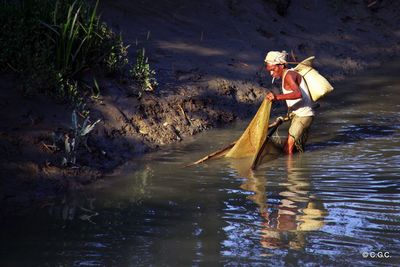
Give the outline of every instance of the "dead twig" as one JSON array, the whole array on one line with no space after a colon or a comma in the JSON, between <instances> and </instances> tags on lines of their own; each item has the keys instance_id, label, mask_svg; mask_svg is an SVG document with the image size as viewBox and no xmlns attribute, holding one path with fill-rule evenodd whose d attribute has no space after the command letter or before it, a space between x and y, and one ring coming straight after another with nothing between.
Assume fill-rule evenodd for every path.
<instances>
[{"instance_id":1,"label":"dead twig","mask_svg":"<svg viewBox=\"0 0 400 267\"><path fill-rule=\"evenodd\" d=\"M224 151L225 152L233 147L236 143L236 142L237 141L233 142L227 146L208 155L202 158L195 162L186 165L183 167L187 167L195 165L202 163L207 160L211 159L212 158L217 158L224 155Z\"/></svg>"},{"instance_id":2,"label":"dead twig","mask_svg":"<svg viewBox=\"0 0 400 267\"><path fill-rule=\"evenodd\" d=\"M369 8L375 5L376 3L377 5L377 1L374 1L370 3L366 6Z\"/></svg>"},{"instance_id":3,"label":"dead twig","mask_svg":"<svg viewBox=\"0 0 400 267\"><path fill-rule=\"evenodd\" d=\"M87 138L85 138L83 142L83 144L89 153L92 153L92 150L90 148L87 143Z\"/></svg>"},{"instance_id":4,"label":"dead twig","mask_svg":"<svg viewBox=\"0 0 400 267\"><path fill-rule=\"evenodd\" d=\"M77 113L80 117L85 119L87 117L85 116L80 112L78 111Z\"/></svg>"},{"instance_id":5,"label":"dead twig","mask_svg":"<svg viewBox=\"0 0 400 267\"><path fill-rule=\"evenodd\" d=\"M297 60L295 55L293 51L294 50L291 50L291 54L292 60L296 62Z\"/></svg>"},{"instance_id":6,"label":"dead twig","mask_svg":"<svg viewBox=\"0 0 400 267\"><path fill-rule=\"evenodd\" d=\"M184 117L187 121L190 125L191 123L191 121L187 115L183 108L179 103L178 106Z\"/></svg>"},{"instance_id":7,"label":"dead twig","mask_svg":"<svg viewBox=\"0 0 400 267\"><path fill-rule=\"evenodd\" d=\"M42 146L47 150L50 152L55 152L53 151L57 149L57 146L53 145L48 145L43 142L41 142Z\"/></svg>"},{"instance_id":8,"label":"dead twig","mask_svg":"<svg viewBox=\"0 0 400 267\"><path fill-rule=\"evenodd\" d=\"M18 74L19 71L13 67L10 63L7 62L8 67L15 72L17 72Z\"/></svg>"}]
</instances>

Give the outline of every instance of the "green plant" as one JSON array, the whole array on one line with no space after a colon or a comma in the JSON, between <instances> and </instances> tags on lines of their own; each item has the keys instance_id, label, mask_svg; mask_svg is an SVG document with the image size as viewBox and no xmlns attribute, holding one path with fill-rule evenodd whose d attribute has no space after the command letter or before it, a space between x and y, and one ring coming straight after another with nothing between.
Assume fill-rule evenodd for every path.
<instances>
[{"instance_id":1,"label":"green plant","mask_svg":"<svg viewBox=\"0 0 400 267\"><path fill-rule=\"evenodd\" d=\"M71 5L65 6L60 1L56 1L53 18L52 25L49 24L44 21L39 22L52 32L47 34L48 38L53 41L55 48L55 63L57 70L67 76L73 76L80 72L87 65L96 60L96 58L90 58L89 54L96 42L95 39L99 37L95 32L99 24L99 20L96 13L98 1L93 9L89 8L81 1L74 1Z\"/></svg>"},{"instance_id":2,"label":"green plant","mask_svg":"<svg viewBox=\"0 0 400 267\"><path fill-rule=\"evenodd\" d=\"M51 43L46 37L42 28L38 22L38 18L48 19L52 11L52 1L41 0L40 6L35 0L26 0L24 1L3 1L0 5L0 70L4 70L9 69L19 74L22 78L26 91L33 91L32 88L47 88L52 81L51 74L54 74L54 65L50 63L53 57L51 53L52 49Z\"/></svg>"},{"instance_id":3,"label":"green plant","mask_svg":"<svg viewBox=\"0 0 400 267\"><path fill-rule=\"evenodd\" d=\"M83 100L80 96L78 90L78 82L71 79L66 78L60 73L61 72L57 73L57 81L55 90L56 92L55 96L61 100L67 100L72 103L76 106L80 104Z\"/></svg>"},{"instance_id":4,"label":"green plant","mask_svg":"<svg viewBox=\"0 0 400 267\"><path fill-rule=\"evenodd\" d=\"M77 116L77 111L73 110L71 118L72 124L72 134L64 134L64 146L65 156L63 157L62 164L64 167L70 163L74 165L76 164L77 151L81 145L85 146L88 151L91 151L87 144L88 135L101 120L98 120L90 124L90 118L88 115L84 120L82 125L79 124Z\"/></svg>"},{"instance_id":5,"label":"green plant","mask_svg":"<svg viewBox=\"0 0 400 267\"><path fill-rule=\"evenodd\" d=\"M125 46L122 40L122 35L115 36L112 32L107 35L112 41L109 48L110 52L107 57L104 58L103 63L106 69L109 74L115 74L117 73L122 74L125 67L129 64L128 57L128 49L130 45ZM107 27L104 27L103 33L109 31Z\"/></svg>"},{"instance_id":6,"label":"green plant","mask_svg":"<svg viewBox=\"0 0 400 267\"><path fill-rule=\"evenodd\" d=\"M145 50L144 48L142 49L137 51L137 56L136 63L130 71L130 75L136 80L143 91L153 91L156 86L158 85L157 81L155 77L156 72L150 68L147 57L145 57Z\"/></svg>"},{"instance_id":7,"label":"green plant","mask_svg":"<svg viewBox=\"0 0 400 267\"><path fill-rule=\"evenodd\" d=\"M127 62L127 47L123 44L121 36L117 36L106 24L100 22L100 17L97 13L97 3L92 7L83 0L26 0L14 1L3 0L0 4L0 71L11 70L19 75L24 84L25 92L32 93L39 90L63 100L77 104L84 99L86 94L90 94L92 90L85 90L89 87L82 86L80 80L83 72L88 69L95 69L100 66L106 66L109 72L121 72Z\"/></svg>"},{"instance_id":8,"label":"green plant","mask_svg":"<svg viewBox=\"0 0 400 267\"><path fill-rule=\"evenodd\" d=\"M101 91L96 78L94 76L93 81L92 94L94 98L98 98L100 94L100 90Z\"/></svg>"}]
</instances>

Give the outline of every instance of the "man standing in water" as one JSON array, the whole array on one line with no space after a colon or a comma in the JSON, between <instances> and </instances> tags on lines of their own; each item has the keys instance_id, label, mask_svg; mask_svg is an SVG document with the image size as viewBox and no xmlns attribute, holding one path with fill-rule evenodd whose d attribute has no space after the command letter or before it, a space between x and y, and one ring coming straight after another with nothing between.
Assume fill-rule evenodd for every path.
<instances>
[{"instance_id":1,"label":"man standing in water","mask_svg":"<svg viewBox=\"0 0 400 267\"><path fill-rule=\"evenodd\" d=\"M286 60L287 56L287 52L269 51L265 59L266 69L274 79L278 79L282 78L282 94L275 94L271 92L267 93L266 98L272 101L281 101L285 100L288 107L288 112L291 122L287 140L284 149L287 154L293 154L294 148L295 146L298 151L303 152L305 143L308 135L308 130L313 121L314 113L312 106L312 101L306 84L301 75L292 69L288 69Z\"/></svg>"}]
</instances>

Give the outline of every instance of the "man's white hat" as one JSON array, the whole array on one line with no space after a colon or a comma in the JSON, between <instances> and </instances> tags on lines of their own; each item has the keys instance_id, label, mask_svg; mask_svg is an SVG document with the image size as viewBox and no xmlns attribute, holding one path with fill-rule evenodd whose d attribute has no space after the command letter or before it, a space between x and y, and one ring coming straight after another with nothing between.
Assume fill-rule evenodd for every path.
<instances>
[{"instance_id":1,"label":"man's white hat","mask_svg":"<svg viewBox=\"0 0 400 267\"><path fill-rule=\"evenodd\" d=\"M288 54L286 51L278 52L280 51L271 51L269 52L268 52L265 58L264 62L272 65L281 64L285 64L287 63L286 59Z\"/></svg>"}]
</instances>

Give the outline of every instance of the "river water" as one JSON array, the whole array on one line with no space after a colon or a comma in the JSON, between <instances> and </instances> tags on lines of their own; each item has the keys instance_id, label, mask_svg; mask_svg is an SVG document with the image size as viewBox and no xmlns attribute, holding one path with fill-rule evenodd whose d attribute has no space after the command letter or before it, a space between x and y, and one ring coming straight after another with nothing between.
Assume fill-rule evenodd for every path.
<instances>
[{"instance_id":1,"label":"river water","mask_svg":"<svg viewBox=\"0 0 400 267\"><path fill-rule=\"evenodd\" d=\"M306 152L292 157L283 156L267 162L251 173L245 168L246 160L214 160L202 165L186 168L181 167L235 140L246 127L246 122L239 122L224 129L213 130L128 163L115 177L107 177L93 189L46 204L40 211L17 220L1 230L0 261L2 266L210 266L218 265L239 266L390 266L400 262L400 124L399 69L398 64L366 72L336 85L336 90L322 102L311 132ZM279 131L279 136L285 136L285 125Z\"/></svg>"}]
</instances>

